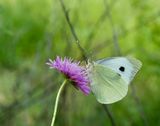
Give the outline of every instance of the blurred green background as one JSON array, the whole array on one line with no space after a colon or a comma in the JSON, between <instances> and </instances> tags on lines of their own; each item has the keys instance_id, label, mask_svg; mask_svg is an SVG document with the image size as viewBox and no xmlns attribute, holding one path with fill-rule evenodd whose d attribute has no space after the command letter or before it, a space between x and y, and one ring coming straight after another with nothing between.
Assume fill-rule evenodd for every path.
<instances>
[{"instance_id":1,"label":"blurred green background","mask_svg":"<svg viewBox=\"0 0 160 126\"><path fill-rule=\"evenodd\" d=\"M63 81L64 77L55 70L50 70L45 63L50 58L54 59L57 55L71 57L74 59L83 61L82 57L82 53L78 47L67 22L61 5L59 0L0 0L0 126L50 126L56 94L60 85ZM160 38L160 1L156 0L63 0L71 22L80 41L81 46L85 49L86 53L95 60L97 59L119 55L120 53L124 56L129 55L139 59L143 62L143 67L134 80L129 89L128 95L121 101L108 106L108 108L112 115L115 125L122 126L160 126ZM113 126L102 105L98 103L93 95L85 96L73 87L68 85L63 92L60 102L55 126Z\"/></svg>"}]
</instances>

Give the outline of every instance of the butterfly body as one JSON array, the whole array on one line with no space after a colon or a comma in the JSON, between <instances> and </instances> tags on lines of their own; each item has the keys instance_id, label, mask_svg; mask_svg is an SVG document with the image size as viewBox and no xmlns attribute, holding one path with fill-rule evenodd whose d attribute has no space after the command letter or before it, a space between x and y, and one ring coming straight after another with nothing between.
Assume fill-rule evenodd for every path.
<instances>
[{"instance_id":1,"label":"butterfly body","mask_svg":"<svg viewBox=\"0 0 160 126\"><path fill-rule=\"evenodd\" d=\"M108 104L116 102L120 100L127 94L128 90L128 86L134 77L136 73L137 73L141 66L141 62L138 60L133 58L123 57L113 57L115 58L111 58L100 60L97 61L92 64L91 65L91 69L89 73L89 77L91 82L90 84L92 91L96 97L99 102L104 104Z\"/></svg>"}]
</instances>

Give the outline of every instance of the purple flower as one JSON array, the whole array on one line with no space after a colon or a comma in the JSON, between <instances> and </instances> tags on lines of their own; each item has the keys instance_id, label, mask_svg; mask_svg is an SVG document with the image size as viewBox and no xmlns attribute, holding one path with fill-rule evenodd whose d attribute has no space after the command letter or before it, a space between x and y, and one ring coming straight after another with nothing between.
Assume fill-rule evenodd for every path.
<instances>
[{"instance_id":1,"label":"purple flower","mask_svg":"<svg viewBox=\"0 0 160 126\"><path fill-rule=\"evenodd\" d=\"M89 81L85 67L79 66L80 62L75 62L70 58L71 59L64 58L64 60L58 56L57 57L53 62L50 58L49 61L49 62L45 63L51 67L49 68L54 68L61 72L62 73L69 79L70 79L74 86L79 89L85 94L89 94L91 90L89 86L88 87Z\"/></svg>"}]
</instances>

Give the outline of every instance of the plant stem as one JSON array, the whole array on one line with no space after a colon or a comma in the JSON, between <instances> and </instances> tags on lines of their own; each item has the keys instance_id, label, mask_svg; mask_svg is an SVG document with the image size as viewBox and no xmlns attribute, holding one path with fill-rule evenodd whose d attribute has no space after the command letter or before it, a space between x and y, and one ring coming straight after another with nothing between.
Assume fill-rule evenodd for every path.
<instances>
[{"instance_id":1,"label":"plant stem","mask_svg":"<svg viewBox=\"0 0 160 126\"><path fill-rule=\"evenodd\" d=\"M116 123L114 118L111 112L108 107L108 105L104 104L102 104L103 107L109 118L112 126L116 126Z\"/></svg>"},{"instance_id":2,"label":"plant stem","mask_svg":"<svg viewBox=\"0 0 160 126\"><path fill-rule=\"evenodd\" d=\"M71 22L68 12L66 8L63 0L59 0L63 11L67 22L69 26L71 32L73 36L78 47L81 52L83 57L86 62L88 61L87 53L85 49L81 46L80 41L78 37L74 27L72 23Z\"/></svg>"},{"instance_id":3,"label":"plant stem","mask_svg":"<svg viewBox=\"0 0 160 126\"><path fill-rule=\"evenodd\" d=\"M54 111L52 119L51 126L54 126L54 124L56 116L58 104L60 96L61 93L67 81L66 79L65 79L59 89L57 94L55 104Z\"/></svg>"}]
</instances>

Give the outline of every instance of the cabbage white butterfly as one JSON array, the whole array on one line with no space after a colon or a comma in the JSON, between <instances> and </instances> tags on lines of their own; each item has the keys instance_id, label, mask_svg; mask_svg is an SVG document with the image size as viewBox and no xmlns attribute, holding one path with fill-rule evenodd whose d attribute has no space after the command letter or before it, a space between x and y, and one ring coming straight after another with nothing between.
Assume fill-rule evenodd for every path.
<instances>
[{"instance_id":1,"label":"cabbage white butterfly","mask_svg":"<svg viewBox=\"0 0 160 126\"><path fill-rule=\"evenodd\" d=\"M103 104L110 104L118 101L125 97L128 91L128 86L134 77L141 67L142 65L142 63L138 60L134 58L126 57L115 57L111 58L104 59L91 63L90 62L88 66L89 68L88 73L91 84L90 82L91 89L95 96L98 101L99 102Z\"/></svg>"}]
</instances>

